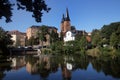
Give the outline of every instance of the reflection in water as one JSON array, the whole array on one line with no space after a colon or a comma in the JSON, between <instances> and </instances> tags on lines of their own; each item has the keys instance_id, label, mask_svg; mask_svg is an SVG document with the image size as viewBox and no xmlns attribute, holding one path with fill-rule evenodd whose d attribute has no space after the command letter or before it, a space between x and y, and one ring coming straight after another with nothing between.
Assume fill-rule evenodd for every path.
<instances>
[{"instance_id":1,"label":"reflection in water","mask_svg":"<svg viewBox=\"0 0 120 80\"><path fill-rule=\"evenodd\" d=\"M97 72L101 72L101 71L105 73L103 74L107 75L105 76L110 75L116 78L120 78L120 62L117 60L109 60L107 61L95 60L94 59L90 62L92 62L93 67Z\"/></svg>"},{"instance_id":2,"label":"reflection in water","mask_svg":"<svg viewBox=\"0 0 120 80\"><path fill-rule=\"evenodd\" d=\"M62 72L63 78L65 80L71 80L71 71L67 69L66 65L62 65L61 70L62 68Z\"/></svg>"},{"instance_id":3,"label":"reflection in water","mask_svg":"<svg viewBox=\"0 0 120 80\"><path fill-rule=\"evenodd\" d=\"M13 70L17 70L25 66L26 62L25 61L25 57L21 56L23 57L16 57L12 58L11 62L12 60L12 62L11 66Z\"/></svg>"},{"instance_id":4,"label":"reflection in water","mask_svg":"<svg viewBox=\"0 0 120 80\"><path fill-rule=\"evenodd\" d=\"M47 80L51 79L56 80L73 80L78 78L81 79L81 77L79 76L75 76L74 74L82 75L82 73L86 74L86 76L84 77L88 77L87 79L90 79L90 76L87 76L87 74L91 74L90 72L88 73L88 71L96 71L96 74L93 76L97 78L97 76L101 77L102 79L120 79L120 64L118 59L114 60L106 60L106 61L99 59L92 59L86 56L75 56L77 55L69 56L56 56L46 55L42 55L38 57L29 56L25 56L17 57L12 58L12 62L11 65L9 64L5 67L1 67L0 65L0 78L2 78L6 80L10 80L8 79L6 79L7 73L8 72L11 70L17 70L15 71L21 70L22 67L25 67L25 70L22 72L20 73L24 75L24 71L25 72L27 71L30 75L28 76L39 75L40 79L37 80L41 80L47 79ZM90 66L88 65L91 64L92 66L91 70L88 70ZM103 74L102 76L98 74L100 74L100 72L104 72L101 74ZM7 70L6 74L3 73ZM56 75L60 77L53 76ZM15 77L14 74L13 76ZM30 80L30 76L29 79ZM83 78L85 79L87 78ZM107 76L108 75L110 76Z\"/></svg>"},{"instance_id":5,"label":"reflection in water","mask_svg":"<svg viewBox=\"0 0 120 80\"><path fill-rule=\"evenodd\" d=\"M4 62L5 63L0 62L0 80L4 77L7 75L3 72L5 71L7 71L11 70L10 64L12 63L10 62L6 62L8 61ZM0 60L1 60L1 59L0 58Z\"/></svg>"}]
</instances>

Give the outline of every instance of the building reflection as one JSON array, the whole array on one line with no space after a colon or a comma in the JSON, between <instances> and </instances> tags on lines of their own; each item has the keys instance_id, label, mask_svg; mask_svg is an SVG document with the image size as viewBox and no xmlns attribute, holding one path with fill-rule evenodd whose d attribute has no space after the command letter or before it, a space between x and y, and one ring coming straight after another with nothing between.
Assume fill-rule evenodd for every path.
<instances>
[{"instance_id":1,"label":"building reflection","mask_svg":"<svg viewBox=\"0 0 120 80\"><path fill-rule=\"evenodd\" d=\"M16 70L16 71L21 68L24 67L25 67L27 72L30 74L34 75L39 74L42 79L44 79L48 78L51 73L55 73L59 71L60 71L62 76L63 80L71 80L72 78L72 72L76 70L87 70L89 66L89 63L91 63L93 69L97 71L95 72L103 72L106 76L109 75L116 78L120 78L120 64L118 59L114 60L110 59L112 60L103 61L105 60L96 59L92 59L88 57L84 56L79 56L81 57L75 56L50 56L42 55L38 57L28 56L16 57L12 58L12 63L10 67L13 69L11 70ZM0 77L5 75L1 72L0 73ZM0 70L4 72L1 67L0 66Z\"/></svg>"},{"instance_id":2,"label":"building reflection","mask_svg":"<svg viewBox=\"0 0 120 80\"><path fill-rule=\"evenodd\" d=\"M38 57L37 58L35 57L27 57L26 68L26 69L29 73L34 75L35 74L41 74L39 75L43 78L47 78L49 75L51 70L50 63L50 57L48 56L42 56Z\"/></svg>"},{"instance_id":3,"label":"building reflection","mask_svg":"<svg viewBox=\"0 0 120 80\"><path fill-rule=\"evenodd\" d=\"M67 69L67 66L66 65L62 65L61 70L62 68L62 72L63 80L71 80L71 71Z\"/></svg>"},{"instance_id":4,"label":"building reflection","mask_svg":"<svg viewBox=\"0 0 120 80\"><path fill-rule=\"evenodd\" d=\"M5 71L7 71L11 70L10 64L12 63L8 61L1 62L3 60L0 58L1 61L0 60L0 80L2 80L2 78L4 78L6 76Z\"/></svg>"},{"instance_id":5,"label":"building reflection","mask_svg":"<svg viewBox=\"0 0 120 80\"><path fill-rule=\"evenodd\" d=\"M11 62L12 60L11 66L12 70L17 70L25 66L26 65L25 58L26 57L16 57L12 58Z\"/></svg>"}]
</instances>

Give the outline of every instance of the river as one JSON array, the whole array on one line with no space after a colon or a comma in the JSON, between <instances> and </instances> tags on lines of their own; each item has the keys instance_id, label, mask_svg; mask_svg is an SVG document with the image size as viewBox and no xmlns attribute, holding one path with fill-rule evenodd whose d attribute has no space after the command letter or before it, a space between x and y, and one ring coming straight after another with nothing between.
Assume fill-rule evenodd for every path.
<instances>
[{"instance_id":1,"label":"river","mask_svg":"<svg viewBox=\"0 0 120 80\"><path fill-rule=\"evenodd\" d=\"M0 80L120 80L120 63L119 59L112 60L108 60L94 59L86 56L74 55L70 56L66 55L59 55L55 56L51 55L47 55L35 56L28 55L24 56L14 56L11 58L11 62L6 62L2 63L1 61L0 66Z\"/></svg>"}]
</instances>

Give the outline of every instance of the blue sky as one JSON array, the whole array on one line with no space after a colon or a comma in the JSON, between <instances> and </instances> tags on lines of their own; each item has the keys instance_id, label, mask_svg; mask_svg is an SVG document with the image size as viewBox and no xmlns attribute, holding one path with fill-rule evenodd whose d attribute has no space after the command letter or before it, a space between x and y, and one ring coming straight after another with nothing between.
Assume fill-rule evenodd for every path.
<instances>
[{"instance_id":1,"label":"blue sky","mask_svg":"<svg viewBox=\"0 0 120 80\"><path fill-rule=\"evenodd\" d=\"M59 29L57 30L60 31L60 25L62 17L62 15L66 13L66 9L67 7L69 11L69 15L71 20L71 25L75 26L77 30L84 30L88 32L90 32L94 29L100 29L103 25L107 25L113 22L119 22L120 20L120 0L45 0L47 5L50 7L51 7L51 9L49 13L44 12L42 19L42 22L40 23L35 22L34 18L31 17L32 13L31 13L24 11L20 10L19 12L15 7L13 11L13 15L12 18L13 22L7 23L6 23L4 18L2 19L0 19L0 26L1 26L6 30L18 30L22 32L26 32L26 29L31 26L34 25L43 25L54 26ZM14 2L14 0L11 1Z\"/></svg>"}]
</instances>

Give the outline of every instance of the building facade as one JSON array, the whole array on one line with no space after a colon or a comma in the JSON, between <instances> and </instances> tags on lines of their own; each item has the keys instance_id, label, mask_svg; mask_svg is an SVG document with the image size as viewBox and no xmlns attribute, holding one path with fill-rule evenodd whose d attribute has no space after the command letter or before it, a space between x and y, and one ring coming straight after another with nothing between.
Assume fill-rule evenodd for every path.
<instances>
[{"instance_id":1,"label":"building facade","mask_svg":"<svg viewBox=\"0 0 120 80\"><path fill-rule=\"evenodd\" d=\"M26 34L27 35L27 38L29 40L31 37L37 38L38 37L38 32L40 32L41 31L42 26L32 26L27 29ZM42 45L43 44L43 45L50 45L50 35L49 34L47 34L45 36L46 37L46 41L41 41L39 40L39 45ZM58 29L56 27L52 27L52 26L45 26L50 34L53 30L56 34ZM43 25L44 26L44 25Z\"/></svg>"},{"instance_id":2,"label":"building facade","mask_svg":"<svg viewBox=\"0 0 120 80\"><path fill-rule=\"evenodd\" d=\"M26 33L20 32L17 30L12 30L14 31L9 31L8 34L9 34L13 37L11 38L13 41L13 46L25 46L26 38Z\"/></svg>"},{"instance_id":3,"label":"building facade","mask_svg":"<svg viewBox=\"0 0 120 80\"><path fill-rule=\"evenodd\" d=\"M86 36L86 40L89 42L91 42L91 38L90 33L88 33L84 30L76 30L74 26L71 26L70 17L69 16L68 7L66 10L66 15L65 17L63 13L61 24L60 25L61 30L60 34L61 32L60 37L63 37L64 42L71 41L72 41L79 38L80 39L83 35ZM74 28L74 29L73 30L73 28Z\"/></svg>"},{"instance_id":4,"label":"building facade","mask_svg":"<svg viewBox=\"0 0 120 80\"><path fill-rule=\"evenodd\" d=\"M32 26L28 28L26 32L26 34L28 41L33 35L33 37L37 37L37 33L39 29L38 30L39 26Z\"/></svg>"},{"instance_id":5,"label":"building facade","mask_svg":"<svg viewBox=\"0 0 120 80\"><path fill-rule=\"evenodd\" d=\"M67 31L65 36L64 37L64 42L70 41L74 41L75 39L75 34L70 31Z\"/></svg>"}]
</instances>

